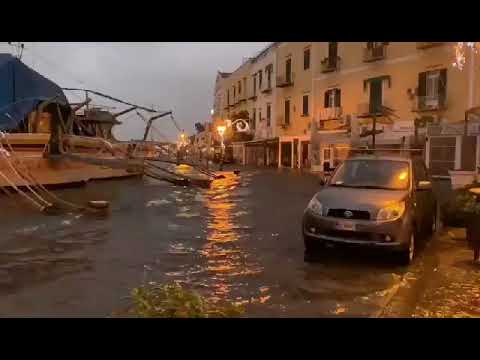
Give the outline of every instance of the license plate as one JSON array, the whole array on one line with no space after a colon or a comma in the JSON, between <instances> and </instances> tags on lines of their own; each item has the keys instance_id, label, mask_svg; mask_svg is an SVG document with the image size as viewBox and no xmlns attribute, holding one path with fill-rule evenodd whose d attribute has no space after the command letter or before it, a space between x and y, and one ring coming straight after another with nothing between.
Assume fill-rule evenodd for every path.
<instances>
[{"instance_id":1,"label":"license plate","mask_svg":"<svg viewBox=\"0 0 480 360\"><path fill-rule=\"evenodd\" d=\"M335 228L338 230L351 231L355 231L355 223L346 221L340 221L336 222Z\"/></svg>"}]
</instances>

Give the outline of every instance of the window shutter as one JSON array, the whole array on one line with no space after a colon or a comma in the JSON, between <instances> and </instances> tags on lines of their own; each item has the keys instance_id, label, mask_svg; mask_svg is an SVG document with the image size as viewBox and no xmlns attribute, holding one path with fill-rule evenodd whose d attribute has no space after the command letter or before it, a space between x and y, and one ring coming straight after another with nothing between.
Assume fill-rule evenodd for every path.
<instances>
[{"instance_id":1,"label":"window shutter","mask_svg":"<svg viewBox=\"0 0 480 360\"><path fill-rule=\"evenodd\" d=\"M341 90L339 89L335 89L335 107L340 107L341 105Z\"/></svg>"},{"instance_id":2,"label":"window shutter","mask_svg":"<svg viewBox=\"0 0 480 360\"><path fill-rule=\"evenodd\" d=\"M303 98L303 115L308 115L308 95L304 95Z\"/></svg>"},{"instance_id":3,"label":"window shutter","mask_svg":"<svg viewBox=\"0 0 480 360\"><path fill-rule=\"evenodd\" d=\"M324 98L324 108L328 108L329 106L329 91L325 91Z\"/></svg>"},{"instance_id":4,"label":"window shutter","mask_svg":"<svg viewBox=\"0 0 480 360\"><path fill-rule=\"evenodd\" d=\"M370 113L376 113L380 112L381 107L382 103L382 82L384 82L380 79L377 79L370 81L370 102L369 107Z\"/></svg>"},{"instance_id":5,"label":"window shutter","mask_svg":"<svg viewBox=\"0 0 480 360\"><path fill-rule=\"evenodd\" d=\"M290 122L290 102L291 101L287 100L285 102L285 112L284 116L285 116L284 120L285 124L289 124Z\"/></svg>"},{"instance_id":6,"label":"window shutter","mask_svg":"<svg viewBox=\"0 0 480 360\"><path fill-rule=\"evenodd\" d=\"M439 99L443 106L446 97L447 81L447 69L442 69L440 70L439 87L438 85L439 93Z\"/></svg>"},{"instance_id":7,"label":"window shutter","mask_svg":"<svg viewBox=\"0 0 480 360\"><path fill-rule=\"evenodd\" d=\"M421 72L423 73L419 73L418 78L418 96L426 96L426 77L427 73L425 72Z\"/></svg>"}]
</instances>

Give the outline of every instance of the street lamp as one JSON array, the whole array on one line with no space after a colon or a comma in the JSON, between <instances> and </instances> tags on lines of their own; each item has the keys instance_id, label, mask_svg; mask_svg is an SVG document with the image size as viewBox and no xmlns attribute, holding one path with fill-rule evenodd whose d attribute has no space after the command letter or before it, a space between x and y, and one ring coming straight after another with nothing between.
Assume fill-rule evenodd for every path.
<instances>
[{"instance_id":1,"label":"street lamp","mask_svg":"<svg viewBox=\"0 0 480 360\"><path fill-rule=\"evenodd\" d=\"M226 130L226 126L224 125L220 125L218 126L217 127L217 131L220 137L221 143L221 153L220 166L220 171L224 170L223 169L223 162L225 145L224 144L224 135Z\"/></svg>"}]
</instances>

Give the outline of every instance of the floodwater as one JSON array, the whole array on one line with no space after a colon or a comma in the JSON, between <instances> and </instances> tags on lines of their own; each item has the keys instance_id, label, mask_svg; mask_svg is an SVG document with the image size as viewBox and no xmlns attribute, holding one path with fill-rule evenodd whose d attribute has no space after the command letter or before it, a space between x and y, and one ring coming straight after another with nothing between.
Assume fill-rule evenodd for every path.
<instances>
[{"instance_id":1,"label":"floodwater","mask_svg":"<svg viewBox=\"0 0 480 360\"><path fill-rule=\"evenodd\" d=\"M63 198L82 205L89 200L107 200L111 202L110 214L104 217L73 213L47 216L2 196L0 248L0 316L108 316L128 306L131 289L147 281L166 282L177 281L212 298L240 302L246 305L246 316L272 317L353 316L371 316L381 309L386 297L405 275L408 269L391 265L385 255L335 252L314 263L305 263L301 233L301 218L303 210L319 186L317 179L310 175L274 169L242 169L239 176L227 172L225 179L214 180L210 189L176 187L167 183L137 178L125 180L92 182L84 187L54 191Z\"/></svg>"}]
</instances>

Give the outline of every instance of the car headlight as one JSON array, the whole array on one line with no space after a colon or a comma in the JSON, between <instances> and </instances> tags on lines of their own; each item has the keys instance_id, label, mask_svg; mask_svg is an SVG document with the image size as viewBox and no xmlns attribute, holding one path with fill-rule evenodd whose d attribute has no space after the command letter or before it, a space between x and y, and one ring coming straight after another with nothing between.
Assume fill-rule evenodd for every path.
<instances>
[{"instance_id":1,"label":"car headlight","mask_svg":"<svg viewBox=\"0 0 480 360\"><path fill-rule=\"evenodd\" d=\"M323 207L320 201L319 202L315 195L311 200L308 205L308 209L315 213L319 215L322 215Z\"/></svg>"},{"instance_id":2,"label":"car headlight","mask_svg":"<svg viewBox=\"0 0 480 360\"><path fill-rule=\"evenodd\" d=\"M399 218L404 214L405 210L405 202L403 201L388 206L384 208L380 209L380 210L377 215L377 220L380 221L395 220Z\"/></svg>"}]
</instances>

